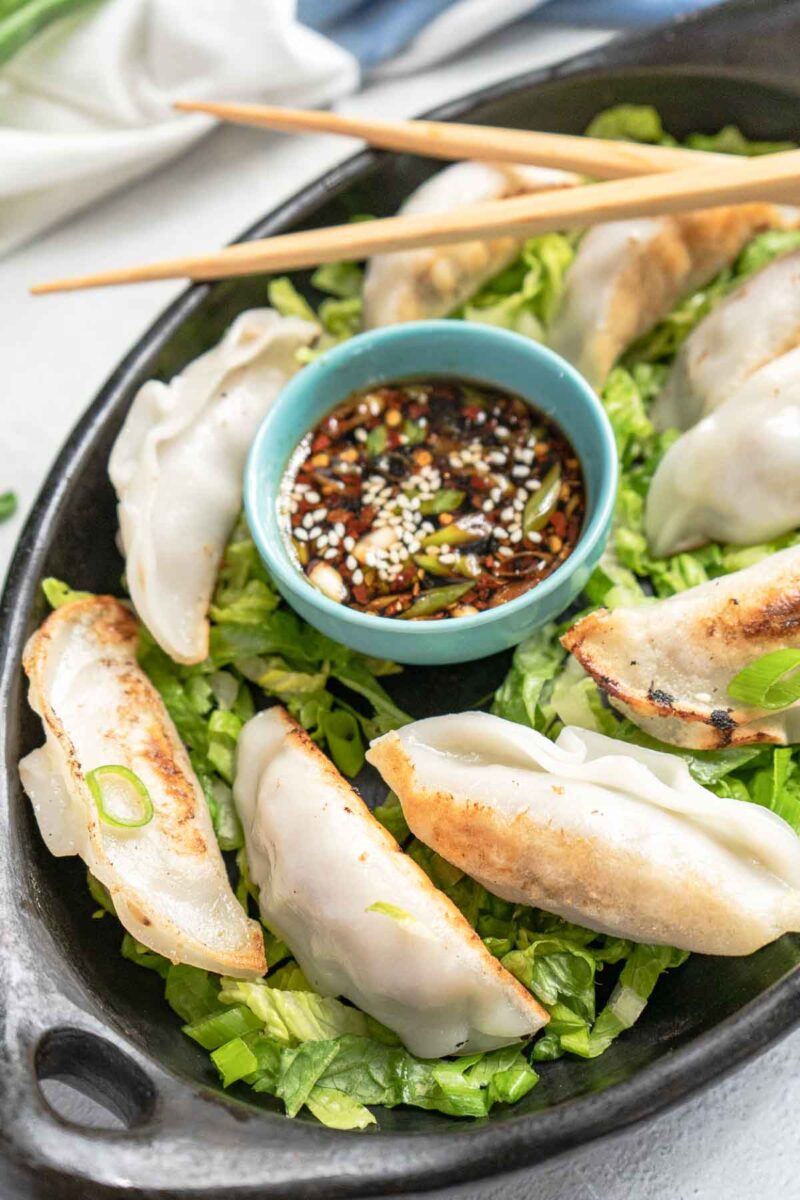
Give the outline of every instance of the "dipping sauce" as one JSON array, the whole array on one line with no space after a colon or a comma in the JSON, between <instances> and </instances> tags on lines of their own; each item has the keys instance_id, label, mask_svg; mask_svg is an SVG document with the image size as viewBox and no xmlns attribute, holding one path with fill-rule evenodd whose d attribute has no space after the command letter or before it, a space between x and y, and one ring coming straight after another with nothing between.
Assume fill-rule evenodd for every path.
<instances>
[{"instance_id":1,"label":"dipping sauce","mask_svg":"<svg viewBox=\"0 0 800 1200\"><path fill-rule=\"evenodd\" d=\"M498 389L447 377L388 384L353 395L327 415L298 445L284 478L279 500L281 524L295 563L324 595L358 610L389 618L436 620L475 614L519 596L544 579L568 557L578 542L585 512L585 491L579 460L560 430L521 398Z\"/></svg>"}]
</instances>

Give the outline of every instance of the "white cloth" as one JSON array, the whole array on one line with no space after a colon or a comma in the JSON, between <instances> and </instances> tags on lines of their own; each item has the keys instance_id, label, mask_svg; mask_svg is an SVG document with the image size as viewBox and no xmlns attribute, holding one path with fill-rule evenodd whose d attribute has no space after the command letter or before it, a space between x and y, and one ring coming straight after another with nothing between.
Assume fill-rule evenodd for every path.
<instances>
[{"instance_id":1,"label":"white cloth","mask_svg":"<svg viewBox=\"0 0 800 1200\"><path fill-rule=\"evenodd\" d=\"M179 97L235 99L310 106L326 104L356 88L359 68L350 54L295 21L293 0L107 0L103 4L56 23L0 71L0 255L93 201L184 151L213 127L214 121L201 115L175 114L171 103Z\"/></svg>"}]
</instances>

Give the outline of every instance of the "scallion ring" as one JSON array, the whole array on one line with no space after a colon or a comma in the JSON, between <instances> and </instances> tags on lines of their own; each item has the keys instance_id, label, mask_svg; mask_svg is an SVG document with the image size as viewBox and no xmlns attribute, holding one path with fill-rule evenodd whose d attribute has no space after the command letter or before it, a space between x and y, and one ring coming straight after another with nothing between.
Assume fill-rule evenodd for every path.
<instances>
[{"instance_id":1,"label":"scallion ring","mask_svg":"<svg viewBox=\"0 0 800 1200\"><path fill-rule=\"evenodd\" d=\"M727 687L728 694L735 700L746 705L771 710L784 709L794 704L800 697L800 649L783 649L768 653L748 665L735 675Z\"/></svg>"},{"instance_id":2,"label":"scallion ring","mask_svg":"<svg viewBox=\"0 0 800 1200\"><path fill-rule=\"evenodd\" d=\"M122 765L108 764L96 768L88 772L85 777L88 788L96 804L100 818L103 822L113 827L130 829L143 827L152 820L154 813L153 803L148 790L140 778L132 770ZM100 778L109 775L118 776L131 786L141 802L142 812L139 818L130 820L117 817L107 811L104 803Z\"/></svg>"}]
</instances>

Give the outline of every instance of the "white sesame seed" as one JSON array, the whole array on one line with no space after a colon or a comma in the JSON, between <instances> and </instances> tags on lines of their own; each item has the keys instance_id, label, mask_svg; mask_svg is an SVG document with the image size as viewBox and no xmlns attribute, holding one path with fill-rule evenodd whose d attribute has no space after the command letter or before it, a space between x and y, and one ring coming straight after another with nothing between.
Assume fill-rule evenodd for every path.
<instances>
[{"instance_id":1,"label":"white sesame seed","mask_svg":"<svg viewBox=\"0 0 800 1200\"><path fill-rule=\"evenodd\" d=\"M324 519L327 515L327 510L324 506L315 510L313 514L315 521L320 521Z\"/></svg>"},{"instance_id":2,"label":"white sesame seed","mask_svg":"<svg viewBox=\"0 0 800 1200\"><path fill-rule=\"evenodd\" d=\"M515 543L519 542L522 538L522 529L515 529L510 535L511 542Z\"/></svg>"},{"instance_id":3,"label":"white sesame seed","mask_svg":"<svg viewBox=\"0 0 800 1200\"><path fill-rule=\"evenodd\" d=\"M505 558L509 558L514 556L515 551L510 547L505 545L498 548L498 553L501 557Z\"/></svg>"},{"instance_id":4,"label":"white sesame seed","mask_svg":"<svg viewBox=\"0 0 800 1200\"><path fill-rule=\"evenodd\" d=\"M449 551L441 553L439 557L439 561L444 564L450 564L455 562L457 557L455 553Z\"/></svg>"},{"instance_id":5,"label":"white sesame seed","mask_svg":"<svg viewBox=\"0 0 800 1200\"><path fill-rule=\"evenodd\" d=\"M310 530L314 523L313 515L307 512L302 519L302 525L306 530Z\"/></svg>"},{"instance_id":6,"label":"white sesame seed","mask_svg":"<svg viewBox=\"0 0 800 1200\"><path fill-rule=\"evenodd\" d=\"M502 489L498 486L494 486L490 491L490 496L493 501L498 502L501 500L503 494Z\"/></svg>"},{"instance_id":7,"label":"white sesame seed","mask_svg":"<svg viewBox=\"0 0 800 1200\"><path fill-rule=\"evenodd\" d=\"M292 532L293 537L299 541L304 542L308 541L308 532L301 527L296 527Z\"/></svg>"},{"instance_id":8,"label":"white sesame seed","mask_svg":"<svg viewBox=\"0 0 800 1200\"><path fill-rule=\"evenodd\" d=\"M537 479L531 479L526 482L526 486L529 491L536 491L540 489L542 485L541 481Z\"/></svg>"},{"instance_id":9,"label":"white sesame seed","mask_svg":"<svg viewBox=\"0 0 800 1200\"><path fill-rule=\"evenodd\" d=\"M495 507L495 503L493 499L488 499L483 502L482 507L483 512L491 512Z\"/></svg>"},{"instance_id":10,"label":"white sesame seed","mask_svg":"<svg viewBox=\"0 0 800 1200\"><path fill-rule=\"evenodd\" d=\"M528 540L534 543L541 543L543 539L542 534L536 531L532 531L526 535Z\"/></svg>"},{"instance_id":11,"label":"white sesame seed","mask_svg":"<svg viewBox=\"0 0 800 1200\"><path fill-rule=\"evenodd\" d=\"M508 531L500 526L498 526L493 529L493 535L496 539L500 540L504 540L508 539L509 535Z\"/></svg>"},{"instance_id":12,"label":"white sesame seed","mask_svg":"<svg viewBox=\"0 0 800 1200\"><path fill-rule=\"evenodd\" d=\"M495 428L495 433L497 437L503 440L509 436L509 431L507 427L498 424Z\"/></svg>"},{"instance_id":13,"label":"white sesame seed","mask_svg":"<svg viewBox=\"0 0 800 1200\"><path fill-rule=\"evenodd\" d=\"M508 522L512 521L514 516L514 512L512 507L506 507L501 511L499 515L501 520Z\"/></svg>"},{"instance_id":14,"label":"white sesame seed","mask_svg":"<svg viewBox=\"0 0 800 1200\"><path fill-rule=\"evenodd\" d=\"M512 477L516 479L526 478L530 473L529 467L523 464L520 464L513 467L511 473Z\"/></svg>"},{"instance_id":15,"label":"white sesame seed","mask_svg":"<svg viewBox=\"0 0 800 1200\"><path fill-rule=\"evenodd\" d=\"M339 545L340 541L339 535L332 530L328 535L328 541L329 545L333 547Z\"/></svg>"},{"instance_id":16,"label":"white sesame seed","mask_svg":"<svg viewBox=\"0 0 800 1200\"><path fill-rule=\"evenodd\" d=\"M318 536L322 532L318 530L316 535L313 530L311 534L312 538L317 537L317 547L321 550L328 546L329 543L329 539L328 535L324 535Z\"/></svg>"},{"instance_id":17,"label":"white sesame seed","mask_svg":"<svg viewBox=\"0 0 800 1200\"><path fill-rule=\"evenodd\" d=\"M342 522L336 522L334 525L334 532L341 538L345 536L346 530L346 525Z\"/></svg>"},{"instance_id":18,"label":"white sesame seed","mask_svg":"<svg viewBox=\"0 0 800 1200\"><path fill-rule=\"evenodd\" d=\"M343 546L346 551L350 551L355 547L355 538L349 535L343 539Z\"/></svg>"},{"instance_id":19,"label":"white sesame seed","mask_svg":"<svg viewBox=\"0 0 800 1200\"><path fill-rule=\"evenodd\" d=\"M338 551L334 548L329 548L323 553L323 558L327 560L331 560L337 557Z\"/></svg>"},{"instance_id":20,"label":"white sesame seed","mask_svg":"<svg viewBox=\"0 0 800 1200\"><path fill-rule=\"evenodd\" d=\"M494 465L504 465L506 462L506 454L501 451L492 451L487 456L487 460Z\"/></svg>"},{"instance_id":21,"label":"white sesame seed","mask_svg":"<svg viewBox=\"0 0 800 1200\"><path fill-rule=\"evenodd\" d=\"M305 497L309 503L314 504L318 504L321 498L319 494L315 491L309 490Z\"/></svg>"},{"instance_id":22,"label":"white sesame seed","mask_svg":"<svg viewBox=\"0 0 800 1200\"><path fill-rule=\"evenodd\" d=\"M367 431L361 427L355 428L354 435L353 435L355 440L360 443L363 443L367 441L368 435Z\"/></svg>"}]
</instances>

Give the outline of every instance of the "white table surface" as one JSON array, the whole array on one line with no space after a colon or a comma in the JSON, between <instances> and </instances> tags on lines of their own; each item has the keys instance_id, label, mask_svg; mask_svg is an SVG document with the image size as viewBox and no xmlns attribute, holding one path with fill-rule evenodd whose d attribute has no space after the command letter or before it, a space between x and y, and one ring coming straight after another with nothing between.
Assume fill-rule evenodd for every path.
<instances>
[{"instance_id":1,"label":"white table surface","mask_svg":"<svg viewBox=\"0 0 800 1200\"><path fill-rule=\"evenodd\" d=\"M30 282L105 266L174 256L221 245L355 147L335 139L314 137L292 139L229 127L218 131L187 156L49 233L0 263L0 341L3 379L0 395L0 492L13 487L20 499L20 512L0 528L0 578L5 573L22 521L61 443L108 373L181 286L168 283L34 300L26 292ZM548 1200L749 1200L800 1197L800 1150L797 1127L800 1104L800 1033L796 1033L712 1091L616 1139L572 1155L530 1177L480 1186L463 1195L507 1200L513 1195ZM489 40L456 61L415 77L373 84L339 106L344 111L403 117L513 74L588 48L604 36L601 31L574 33L524 23Z\"/></svg>"}]
</instances>

